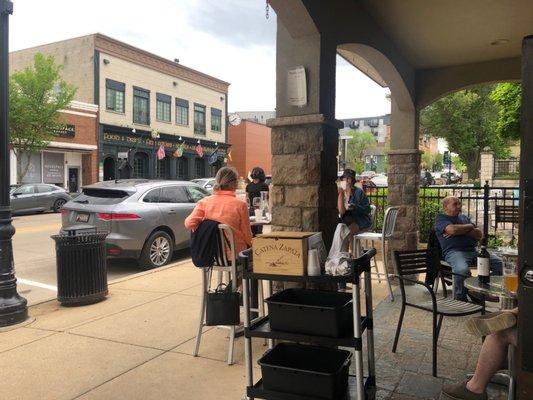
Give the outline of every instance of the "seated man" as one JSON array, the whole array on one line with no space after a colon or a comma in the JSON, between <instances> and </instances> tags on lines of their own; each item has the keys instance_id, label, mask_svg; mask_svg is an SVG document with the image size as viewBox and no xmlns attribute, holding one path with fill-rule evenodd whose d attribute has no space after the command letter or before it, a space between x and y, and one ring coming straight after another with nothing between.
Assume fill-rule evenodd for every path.
<instances>
[{"instance_id":1,"label":"seated man","mask_svg":"<svg viewBox=\"0 0 533 400\"><path fill-rule=\"evenodd\" d=\"M486 336L479 355L476 369L473 376L469 381L453 384L443 386L442 393L445 395L443 399L464 400L487 400L486 388L492 377L497 371L505 367L509 345L516 346L517 342L516 327L516 315L517 309L510 311L505 311L486 315L479 317L474 317L467 321L466 328L469 332L480 337Z\"/></svg>"},{"instance_id":2,"label":"seated man","mask_svg":"<svg viewBox=\"0 0 533 400\"><path fill-rule=\"evenodd\" d=\"M453 272L459 274L466 276L470 275L469 267L475 264L477 256L476 245L483 235L482 231L473 224L467 216L461 213L461 202L457 197L449 196L442 200L444 212L437 215L435 223L435 231L443 252L444 260L450 264ZM464 286L464 277L454 276L454 286L455 298L458 300L467 301L467 291ZM497 257L491 255L490 260L490 268L492 273L496 275L501 275L502 269L502 261Z\"/></svg>"}]
</instances>

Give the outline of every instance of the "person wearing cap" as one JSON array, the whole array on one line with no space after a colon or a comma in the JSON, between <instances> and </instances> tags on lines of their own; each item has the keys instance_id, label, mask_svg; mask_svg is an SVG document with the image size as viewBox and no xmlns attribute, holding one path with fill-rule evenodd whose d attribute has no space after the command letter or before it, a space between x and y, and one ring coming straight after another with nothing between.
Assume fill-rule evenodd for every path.
<instances>
[{"instance_id":1,"label":"person wearing cap","mask_svg":"<svg viewBox=\"0 0 533 400\"><path fill-rule=\"evenodd\" d=\"M355 185L357 181L355 171L351 169L345 169L340 178L341 181L338 190L338 196L337 207L341 221L348 226L352 235L359 233L371 227L372 223L370 215L371 213L370 202L362 189Z\"/></svg>"}]
</instances>

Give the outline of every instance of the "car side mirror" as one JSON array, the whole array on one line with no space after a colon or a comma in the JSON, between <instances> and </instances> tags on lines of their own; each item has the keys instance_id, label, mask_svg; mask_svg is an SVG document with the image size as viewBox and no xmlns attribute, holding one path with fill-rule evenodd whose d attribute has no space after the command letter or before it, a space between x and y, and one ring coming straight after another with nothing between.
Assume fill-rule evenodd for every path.
<instances>
[{"instance_id":1,"label":"car side mirror","mask_svg":"<svg viewBox=\"0 0 533 400\"><path fill-rule=\"evenodd\" d=\"M214 185L208 184L204 187L207 189L211 189L213 186Z\"/></svg>"}]
</instances>

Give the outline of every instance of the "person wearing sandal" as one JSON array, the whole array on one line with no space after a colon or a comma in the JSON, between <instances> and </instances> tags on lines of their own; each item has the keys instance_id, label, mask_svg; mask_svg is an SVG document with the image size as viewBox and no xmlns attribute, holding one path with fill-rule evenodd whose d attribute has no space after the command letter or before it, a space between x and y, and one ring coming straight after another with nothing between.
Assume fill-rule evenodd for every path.
<instances>
[{"instance_id":1,"label":"person wearing sandal","mask_svg":"<svg viewBox=\"0 0 533 400\"><path fill-rule=\"evenodd\" d=\"M452 384L444 385L442 389L442 393L445 399L460 400L487 400L486 388L494 374L504 366L507 358L509 344L510 345L516 346L517 340L516 325L517 317L517 309L511 310L501 311L485 315L473 317L466 322L465 327L466 331L478 337L486 336L479 355L476 369L473 376L469 381Z\"/></svg>"}]
</instances>

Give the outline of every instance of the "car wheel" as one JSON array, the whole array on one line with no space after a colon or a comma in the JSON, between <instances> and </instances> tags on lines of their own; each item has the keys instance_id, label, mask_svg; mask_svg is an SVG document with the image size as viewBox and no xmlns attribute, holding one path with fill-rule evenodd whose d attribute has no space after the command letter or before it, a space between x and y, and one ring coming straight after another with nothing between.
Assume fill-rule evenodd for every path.
<instances>
[{"instance_id":1,"label":"car wheel","mask_svg":"<svg viewBox=\"0 0 533 400\"><path fill-rule=\"evenodd\" d=\"M165 232L161 231L157 231L150 236L145 243L139 260L141 268L148 270L149 269L160 267L169 263L172 257L173 251L173 242L170 236Z\"/></svg>"},{"instance_id":2,"label":"car wheel","mask_svg":"<svg viewBox=\"0 0 533 400\"><path fill-rule=\"evenodd\" d=\"M52 208L53 212L58 213L62 210L61 209L66 202L66 200L62 199L57 199L54 203Z\"/></svg>"}]
</instances>

